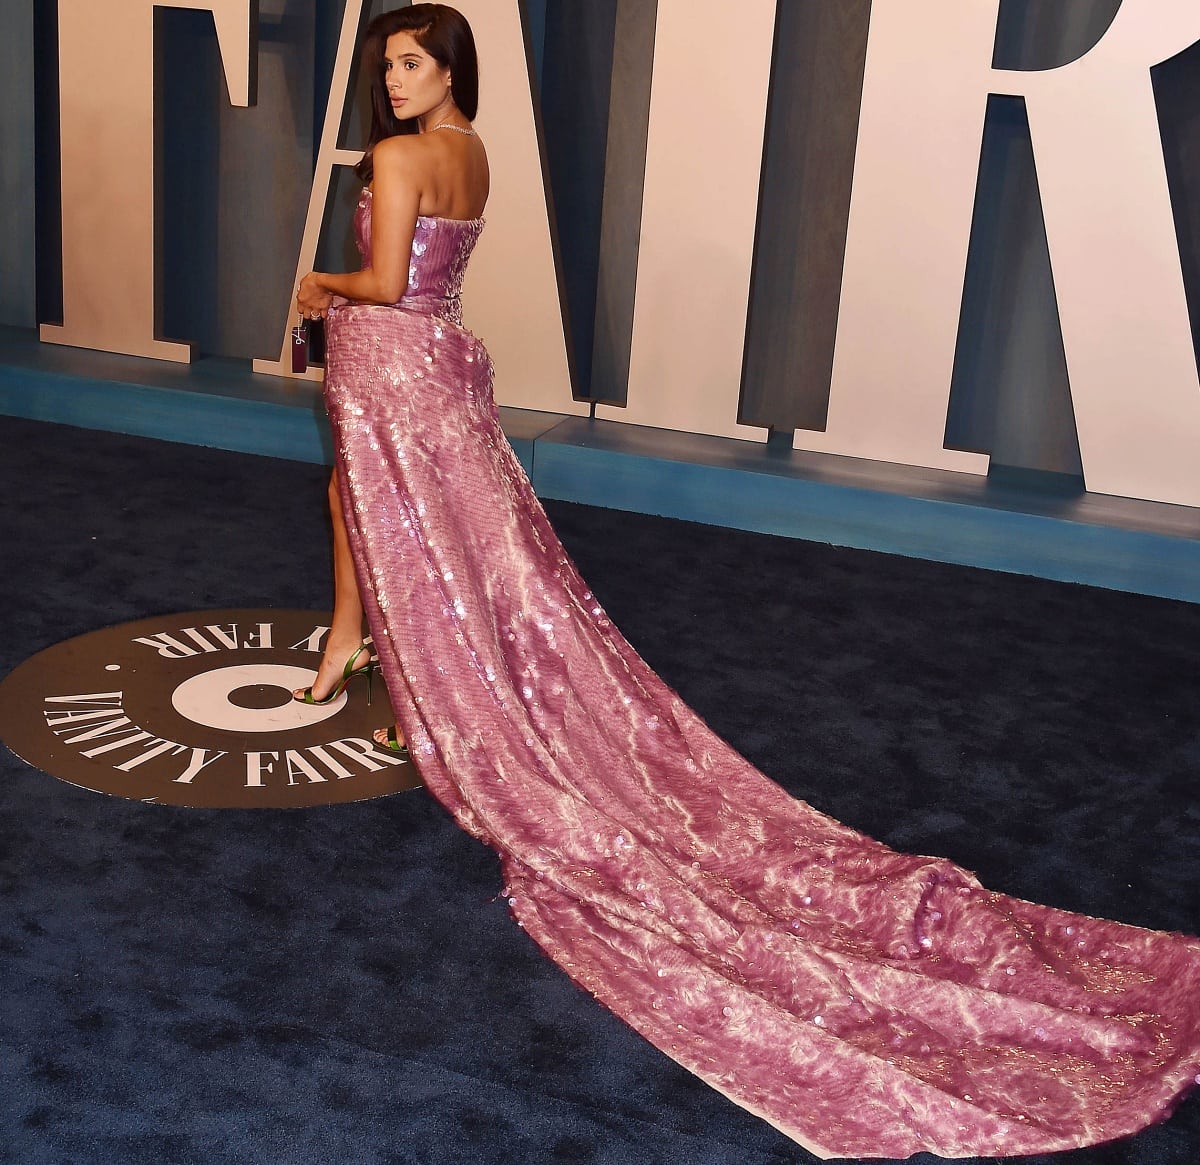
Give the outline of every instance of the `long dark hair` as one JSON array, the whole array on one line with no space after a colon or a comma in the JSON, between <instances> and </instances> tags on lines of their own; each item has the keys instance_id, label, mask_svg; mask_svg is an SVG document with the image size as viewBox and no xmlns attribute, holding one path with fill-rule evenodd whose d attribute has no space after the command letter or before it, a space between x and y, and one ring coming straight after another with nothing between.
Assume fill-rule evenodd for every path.
<instances>
[{"instance_id":1,"label":"long dark hair","mask_svg":"<svg viewBox=\"0 0 1200 1165\"><path fill-rule=\"evenodd\" d=\"M415 132L418 128L415 118L399 119L395 117L387 94L384 61L387 40L396 33L409 32L420 46L443 68L449 68L451 76L451 94L458 109L471 121L476 117L478 104L478 65L475 43L469 23L456 9L442 3L417 3L382 14L371 21L365 31L362 49L362 69L370 81L371 105L371 125L365 154L355 168L361 182L370 183L373 176L372 154L376 143L388 137Z\"/></svg>"}]
</instances>

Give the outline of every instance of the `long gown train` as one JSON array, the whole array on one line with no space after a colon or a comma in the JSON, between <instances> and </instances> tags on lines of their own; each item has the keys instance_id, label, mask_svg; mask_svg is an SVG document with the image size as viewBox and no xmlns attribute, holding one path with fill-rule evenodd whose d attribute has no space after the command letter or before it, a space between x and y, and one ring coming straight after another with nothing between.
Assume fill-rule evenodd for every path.
<instances>
[{"instance_id":1,"label":"long gown train","mask_svg":"<svg viewBox=\"0 0 1200 1165\"><path fill-rule=\"evenodd\" d=\"M1021 1155L1072 1148L1129 1134L1169 1113L1200 1072L1200 942L1059 911L990 892L949 860L899 854L795 800L719 739L640 658L609 620L563 550L499 426L488 353L462 325L457 296L482 221L418 219L407 293L395 307L340 304L327 322L326 398L335 436L343 504L369 625L396 714L425 783L461 826L499 851L511 913L545 951L581 985L676 1061L820 1156ZM370 198L364 191L356 221L364 263L370 263Z\"/></svg>"}]
</instances>

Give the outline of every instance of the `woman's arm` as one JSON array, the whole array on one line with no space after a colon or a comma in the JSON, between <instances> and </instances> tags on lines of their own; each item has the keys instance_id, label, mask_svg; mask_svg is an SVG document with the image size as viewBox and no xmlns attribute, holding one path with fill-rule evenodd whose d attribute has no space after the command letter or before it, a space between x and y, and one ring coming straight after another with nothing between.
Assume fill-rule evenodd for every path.
<instances>
[{"instance_id":1,"label":"woman's arm","mask_svg":"<svg viewBox=\"0 0 1200 1165\"><path fill-rule=\"evenodd\" d=\"M322 316L335 295L359 302L390 304L398 302L407 286L411 249L425 180L423 144L418 136L408 135L385 139L376 145L373 156L372 266L353 273L339 274L312 272L304 277L298 290L297 303L302 317Z\"/></svg>"}]
</instances>

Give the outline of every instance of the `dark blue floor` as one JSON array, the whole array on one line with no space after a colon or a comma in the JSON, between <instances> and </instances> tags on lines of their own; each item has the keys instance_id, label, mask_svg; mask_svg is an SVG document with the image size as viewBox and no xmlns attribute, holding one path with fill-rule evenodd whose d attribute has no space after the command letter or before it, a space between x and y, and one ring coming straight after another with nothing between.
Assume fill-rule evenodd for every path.
<instances>
[{"instance_id":1,"label":"dark blue floor","mask_svg":"<svg viewBox=\"0 0 1200 1165\"><path fill-rule=\"evenodd\" d=\"M199 811L119 801L63 784L0 752L0 1160L35 1164L544 1162L685 1165L809 1162L811 1157L677 1068L570 984L506 916L494 857L458 831L425 793L306 811ZM730 741L799 796L889 844L957 859L998 890L1135 923L1199 933L1200 606L556 503L551 516L607 610L652 663ZM322 468L0 417L1 674L42 648L97 627L160 613L242 607L320 608L329 598ZM1191 1165L1200 1160L1200 1103L1190 1100L1171 1121L1124 1143L1059 1156L1064 1165Z\"/></svg>"}]
</instances>

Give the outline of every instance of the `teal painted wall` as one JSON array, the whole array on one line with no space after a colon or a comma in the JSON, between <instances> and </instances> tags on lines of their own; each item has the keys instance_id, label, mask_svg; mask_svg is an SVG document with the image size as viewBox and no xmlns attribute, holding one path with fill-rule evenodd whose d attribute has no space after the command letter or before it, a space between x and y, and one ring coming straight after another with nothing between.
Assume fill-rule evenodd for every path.
<instances>
[{"instance_id":1,"label":"teal painted wall","mask_svg":"<svg viewBox=\"0 0 1200 1165\"><path fill-rule=\"evenodd\" d=\"M3 224L0 228L0 322L31 328L36 323L35 178L35 146L34 21L32 4L10 3L0 5L0 206Z\"/></svg>"}]
</instances>

